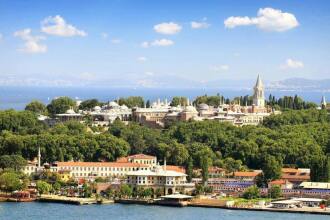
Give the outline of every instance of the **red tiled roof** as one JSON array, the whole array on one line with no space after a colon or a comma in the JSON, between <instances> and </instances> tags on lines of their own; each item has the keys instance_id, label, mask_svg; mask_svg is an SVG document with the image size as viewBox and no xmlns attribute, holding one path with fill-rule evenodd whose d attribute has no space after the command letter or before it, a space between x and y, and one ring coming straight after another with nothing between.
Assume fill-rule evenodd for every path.
<instances>
[{"instance_id":1,"label":"red tiled roof","mask_svg":"<svg viewBox=\"0 0 330 220\"><path fill-rule=\"evenodd\" d=\"M234 172L234 176L237 177L256 177L259 173L260 175L260 172L254 171L248 171L246 172Z\"/></svg>"},{"instance_id":2,"label":"red tiled roof","mask_svg":"<svg viewBox=\"0 0 330 220\"><path fill-rule=\"evenodd\" d=\"M89 167L148 167L148 165L136 163L132 163L128 162L127 163L117 162L57 162L57 166L60 167L70 166Z\"/></svg>"},{"instance_id":3,"label":"red tiled roof","mask_svg":"<svg viewBox=\"0 0 330 220\"><path fill-rule=\"evenodd\" d=\"M282 185L286 183L286 181L282 179L278 179L280 180L274 180L269 183L269 184L274 185Z\"/></svg>"},{"instance_id":4,"label":"red tiled roof","mask_svg":"<svg viewBox=\"0 0 330 220\"><path fill-rule=\"evenodd\" d=\"M295 173L299 172L299 170L294 168L282 168L282 172L285 173Z\"/></svg>"},{"instance_id":5,"label":"red tiled roof","mask_svg":"<svg viewBox=\"0 0 330 220\"><path fill-rule=\"evenodd\" d=\"M186 173L186 171L184 167L171 165L166 165L166 170L179 172L182 173Z\"/></svg>"},{"instance_id":6,"label":"red tiled roof","mask_svg":"<svg viewBox=\"0 0 330 220\"><path fill-rule=\"evenodd\" d=\"M309 173L298 169L290 168L282 168L282 174L281 178L293 181L299 181L310 180L310 175Z\"/></svg>"},{"instance_id":7,"label":"red tiled roof","mask_svg":"<svg viewBox=\"0 0 330 220\"><path fill-rule=\"evenodd\" d=\"M287 179L293 181L297 181L310 180L310 176L309 174L301 175L298 173L294 175L286 174L282 174L281 178L283 179Z\"/></svg>"},{"instance_id":8,"label":"red tiled roof","mask_svg":"<svg viewBox=\"0 0 330 220\"><path fill-rule=\"evenodd\" d=\"M128 157L121 157L117 159L116 162L125 163L123 162L128 162Z\"/></svg>"}]
</instances>

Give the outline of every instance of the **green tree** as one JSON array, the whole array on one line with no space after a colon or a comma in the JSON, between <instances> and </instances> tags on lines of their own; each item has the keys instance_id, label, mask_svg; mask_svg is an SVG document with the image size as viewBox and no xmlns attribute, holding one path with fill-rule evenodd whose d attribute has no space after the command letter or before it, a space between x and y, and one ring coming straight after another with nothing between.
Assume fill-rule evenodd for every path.
<instances>
[{"instance_id":1,"label":"green tree","mask_svg":"<svg viewBox=\"0 0 330 220\"><path fill-rule=\"evenodd\" d=\"M260 197L260 192L257 186L251 186L249 187L244 191L243 196L245 199L255 199Z\"/></svg>"},{"instance_id":2,"label":"green tree","mask_svg":"<svg viewBox=\"0 0 330 220\"><path fill-rule=\"evenodd\" d=\"M281 197L282 195L282 191L280 187L280 186L275 185L271 187L268 192L268 196L271 198L272 198L276 199Z\"/></svg>"},{"instance_id":3,"label":"green tree","mask_svg":"<svg viewBox=\"0 0 330 220\"><path fill-rule=\"evenodd\" d=\"M47 109L45 105L42 102L35 100L26 105L25 110L33 112L37 114L47 114Z\"/></svg>"},{"instance_id":4,"label":"green tree","mask_svg":"<svg viewBox=\"0 0 330 220\"><path fill-rule=\"evenodd\" d=\"M282 176L281 175L282 163L279 161L273 156L269 156L265 158L264 161L262 169L264 177L267 182L267 183L273 180L278 179Z\"/></svg>"},{"instance_id":5,"label":"green tree","mask_svg":"<svg viewBox=\"0 0 330 220\"><path fill-rule=\"evenodd\" d=\"M61 188L61 183L59 181L55 182L52 186L52 190L53 188L54 192L58 192Z\"/></svg>"},{"instance_id":6,"label":"green tree","mask_svg":"<svg viewBox=\"0 0 330 220\"><path fill-rule=\"evenodd\" d=\"M143 197L145 198L149 198L153 196L154 192L152 188L147 188L143 190Z\"/></svg>"},{"instance_id":7,"label":"green tree","mask_svg":"<svg viewBox=\"0 0 330 220\"><path fill-rule=\"evenodd\" d=\"M193 161L191 157L189 157L186 167L187 175L187 181L190 183L192 181L193 173Z\"/></svg>"},{"instance_id":8,"label":"green tree","mask_svg":"<svg viewBox=\"0 0 330 220\"><path fill-rule=\"evenodd\" d=\"M125 198L127 198L131 197L133 192L131 187L130 186L126 184L122 184L120 187L120 195Z\"/></svg>"},{"instance_id":9,"label":"green tree","mask_svg":"<svg viewBox=\"0 0 330 220\"><path fill-rule=\"evenodd\" d=\"M143 97L139 96L129 96L131 97L124 98L120 98L118 102L120 106L121 105L125 105L130 108L137 107L144 107L144 101Z\"/></svg>"},{"instance_id":10,"label":"green tree","mask_svg":"<svg viewBox=\"0 0 330 220\"><path fill-rule=\"evenodd\" d=\"M18 155L3 155L1 156L0 157L0 168L3 169L12 169L16 171L17 171L21 170L25 165L26 167L27 162L22 156Z\"/></svg>"},{"instance_id":11,"label":"green tree","mask_svg":"<svg viewBox=\"0 0 330 220\"><path fill-rule=\"evenodd\" d=\"M38 192L39 192L41 196L43 194L47 194L51 191L52 187L51 185L46 182L42 180L38 180L40 181L37 181L36 187Z\"/></svg>"},{"instance_id":12,"label":"green tree","mask_svg":"<svg viewBox=\"0 0 330 220\"><path fill-rule=\"evenodd\" d=\"M202 156L201 161L202 176L202 180L203 184L206 184L208 179L209 173L208 174L209 162L209 158L208 160L207 156Z\"/></svg>"},{"instance_id":13,"label":"green tree","mask_svg":"<svg viewBox=\"0 0 330 220\"><path fill-rule=\"evenodd\" d=\"M94 108L95 106L99 106L103 104L96 99L87 99L89 100L85 100L80 103L79 108L79 109L84 110L90 110Z\"/></svg>"},{"instance_id":14,"label":"green tree","mask_svg":"<svg viewBox=\"0 0 330 220\"><path fill-rule=\"evenodd\" d=\"M53 115L58 114L65 113L68 109L73 108L76 106L76 102L72 99L68 97L58 97L60 98L53 99L49 105L47 107L49 113Z\"/></svg>"},{"instance_id":15,"label":"green tree","mask_svg":"<svg viewBox=\"0 0 330 220\"><path fill-rule=\"evenodd\" d=\"M186 97L182 97L176 96L174 97L173 97L171 102L170 105L172 106L176 106L180 105L181 106L186 106L187 104L187 99Z\"/></svg>"},{"instance_id":16,"label":"green tree","mask_svg":"<svg viewBox=\"0 0 330 220\"><path fill-rule=\"evenodd\" d=\"M86 198L90 198L92 194L92 190L91 186L87 185L89 184L84 183L82 187L83 193L83 197Z\"/></svg>"},{"instance_id":17,"label":"green tree","mask_svg":"<svg viewBox=\"0 0 330 220\"><path fill-rule=\"evenodd\" d=\"M22 189L22 184L20 180L19 176L17 173L9 171L10 172L3 172L0 176L0 189L6 192L11 192Z\"/></svg>"},{"instance_id":18,"label":"green tree","mask_svg":"<svg viewBox=\"0 0 330 220\"><path fill-rule=\"evenodd\" d=\"M225 157L223 164L224 164L224 168L228 171L226 172L232 173L238 171L240 171L242 168L242 161L233 159L234 158L228 157L226 159Z\"/></svg>"}]
</instances>

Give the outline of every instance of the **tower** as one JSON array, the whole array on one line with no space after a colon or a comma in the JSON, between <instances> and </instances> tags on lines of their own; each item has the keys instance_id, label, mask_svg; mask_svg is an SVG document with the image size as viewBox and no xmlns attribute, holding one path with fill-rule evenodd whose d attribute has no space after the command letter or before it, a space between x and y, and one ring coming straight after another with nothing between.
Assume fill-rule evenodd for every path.
<instances>
[{"instance_id":1,"label":"tower","mask_svg":"<svg viewBox=\"0 0 330 220\"><path fill-rule=\"evenodd\" d=\"M260 75L259 74L256 83L254 87L253 102L254 105L260 107L264 107L265 105L264 88L264 86L260 77Z\"/></svg>"},{"instance_id":2,"label":"tower","mask_svg":"<svg viewBox=\"0 0 330 220\"><path fill-rule=\"evenodd\" d=\"M38 169L40 169L41 165L41 157L40 146L38 149Z\"/></svg>"},{"instance_id":3,"label":"tower","mask_svg":"<svg viewBox=\"0 0 330 220\"><path fill-rule=\"evenodd\" d=\"M324 109L326 109L327 105L325 96L322 96L321 104L321 108Z\"/></svg>"}]
</instances>

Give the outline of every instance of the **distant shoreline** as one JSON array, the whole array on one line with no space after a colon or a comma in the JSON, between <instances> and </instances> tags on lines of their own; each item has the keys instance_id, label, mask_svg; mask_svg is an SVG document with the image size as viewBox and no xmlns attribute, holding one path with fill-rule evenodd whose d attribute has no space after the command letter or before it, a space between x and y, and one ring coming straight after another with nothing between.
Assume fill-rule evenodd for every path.
<instances>
[{"instance_id":1,"label":"distant shoreline","mask_svg":"<svg viewBox=\"0 0 330 220\"><path fill-rule=\"evenodd\" d=\"M152 88L139 88L135 89L133 88L89 87L45 87L15 86L17 87L9 86L0 87L0 109L3 110L9 109L24 110L25 106L33 100L38 100L46 104L48 104L53 98L61 96L68 96L74 99L84 100L94 98L104 102L114 100L121 97L136 96L141 96L146 100L154 101L158 99L166 99L170 100L173 96L184 96L192 100L198 96L206 95L215 95L218 93L226 97L231 98L239 96L250 95L251 90L240 88L235 89L213 88L202 88L188 89L180 88L182 89ZM306 101L311 101L319 104L323 95L330 98L330 92L296 91L289 91L267 90L267 87L265 92L266 100L270 93L278 98L291 95L292 96L296 94L301 97Z\"/></svg>"}]
</instances>

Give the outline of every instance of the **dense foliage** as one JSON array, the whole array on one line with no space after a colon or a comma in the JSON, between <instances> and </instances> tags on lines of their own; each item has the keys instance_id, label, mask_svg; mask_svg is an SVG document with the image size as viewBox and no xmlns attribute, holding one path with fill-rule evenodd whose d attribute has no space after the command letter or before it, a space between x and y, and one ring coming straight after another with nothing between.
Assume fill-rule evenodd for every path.
<instances>
[{"instance_id":1,"label":"dense foliage","mask_svg":"<svg viewBox=\"0 0 330 220\"><path fill-rule=\"evenodd\" d=\"M84 110L91 110L96 106L102 106L104 103L99 102L97 99L87 99L89 100L82 101L79 106L79 109Z\"/></svg>"},{"instance_id":2,"label":"dense foliage","mask_svg":"<svg viewBox=\"0 0 330 220\"><path fill-rule=\"evenodd\" d=\"M268 182L279 177L281 166L312 168L312 179L316 181L328 180L330 175L330 124L329 114L324 110L308 109L310 110L288 110L279 115L273 115L267 118L261 126L250 126L236 127L230 124L213 121L191 122L181 122L175 123L163 130L153 129L134 123L127 125L118 120L111 124L108 130L100 133L95 133L85 125L75 122L60 123L50 128L37 120L36 114L30 111L0 111L0 155L20 155L26 159L32 159L37 156L38 147L40 147L43 162L75 160L94 161L113 161L117 158L128 154L143 153L156 155L161 163L165 157L168 163L177 165L186 166L191 174L191 167L202 168L205 182L207 178L207 168L214 165L226 168L230 172L249 169L264 169L263 181Z\"/></svg>"},{"instance_id":3,"label":"dense foliage","mask_svg":"<svg viewBox=\"0 0 330 220\"><path fill-rule=\"evenodd\" d=\"M65 113L68 109L73 108L76 106L76 102L72 99L68 97L58 97L60 98L53 99L49 105L47 105L47 109L50 114L52 115Z\"/></svg>"},{"instance_id":4,"label":"dense foliage","mask_svg":"<svg viewBox=\"0 0 330 220\"><path fill-rule=\"evenodd\" d=\"M125 98L121 98L118 100L118 104L121 105L125 105L130 108L137 107L144 107L144 102L145 104L143 97L137 96L132 96Z\"/></svg>"}]
</instances>

